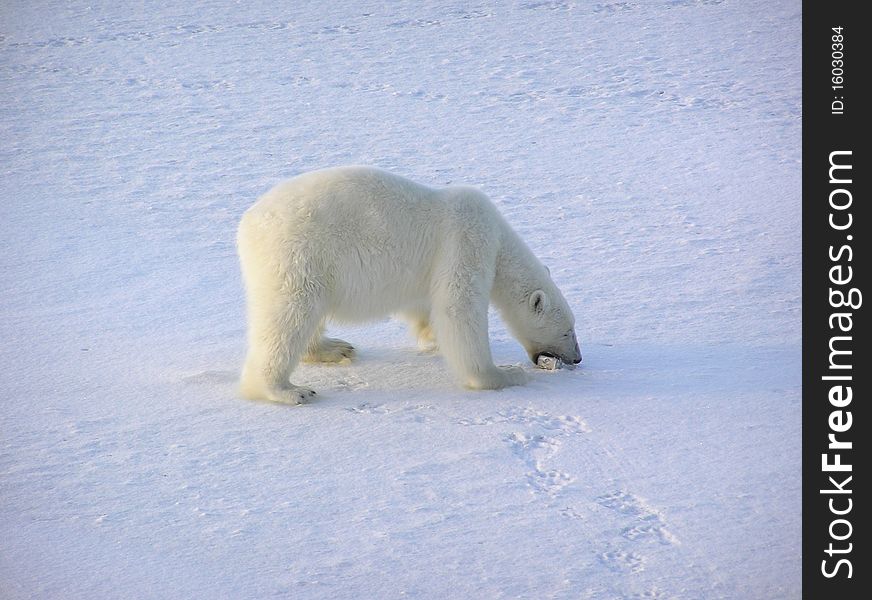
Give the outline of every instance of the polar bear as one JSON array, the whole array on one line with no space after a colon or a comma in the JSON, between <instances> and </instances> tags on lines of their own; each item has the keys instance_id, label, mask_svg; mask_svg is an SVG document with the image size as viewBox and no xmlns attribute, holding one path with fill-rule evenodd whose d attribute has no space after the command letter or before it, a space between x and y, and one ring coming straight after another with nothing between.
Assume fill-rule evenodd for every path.
<instances>
[{"instance_id":1,"label":"polar bear","mask_svg":"<svg viewBox=\"0 0 872 600\"><path fill-rule=\"evenodd\" d=\"M334 362L353 357L354 348L345 341L323 337L325 320L362 321L394 314L408 321L422 344L436 343L459 382L469 389L496 389L525 383L528 377L519 366L498 367L493 363L488 338L488 306L492 302L535 364L540 355L556 357L571 365L581 362L571 309L543 266L483 193L471 187L430 188L375 168L354 166L332 168L307 173L276 185L245 212L238 229L237 244L246 293L248 328L248 350L240 381L240 393L247 398L297 404L313 396L315 391L289 383L290 374L300 360Z\"/></svg>"}]
</instances>

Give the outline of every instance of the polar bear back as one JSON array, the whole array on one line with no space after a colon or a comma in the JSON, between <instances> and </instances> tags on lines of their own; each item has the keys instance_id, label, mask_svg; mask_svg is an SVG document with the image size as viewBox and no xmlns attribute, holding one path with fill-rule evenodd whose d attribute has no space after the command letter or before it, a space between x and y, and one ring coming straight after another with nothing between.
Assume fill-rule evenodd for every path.
<instances>
[{"instance_id":1,"label":"polar bear back","mask_svg":"<svg viewBox=\"0 0 872 600\"><path fill-rule=\"evenodd\" d=\"M372 167L339 167L307 173L277 185L263 196L246 213L240 225L239 246L241 255L292 277L307 277L306 284L323 286L329 313L334 319L354 321L378 318L390 313L426 306L429 302L434 273L439 258L452 251L458 234L472 228L474 237L491 238L483 242L491 251L498 241L501 217L483 194L471 188L434 189Z\"/></svg>"}]
</instances>

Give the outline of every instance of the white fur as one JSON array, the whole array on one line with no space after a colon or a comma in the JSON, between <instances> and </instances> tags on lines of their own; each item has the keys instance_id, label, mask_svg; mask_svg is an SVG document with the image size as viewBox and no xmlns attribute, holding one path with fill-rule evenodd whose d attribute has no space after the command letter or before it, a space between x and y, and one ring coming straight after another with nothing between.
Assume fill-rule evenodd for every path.
<instances>
[{"instance_id":1,"label":"white fur","mask_svg":"<svg viewBox=\"0 0 872 600\"><path fill-rule=\"evenodd\" d=\"M449 365L462 384L472 389L492 389L525 383L527 377L520 367L495 367L489 348L487 310L492 301L534 361L537 353L547 351L572 362L578 353L572 313L545 269L482 193L466 186L432 189L372 167L340 167L304 174L273 187L244 214L238 230L238 249L246 289L248 316L248 352L240 383L244 397L298 404L315 392L289 383L289 376L300 360L335 361L351 358L353 350L346 342L322 337L325 320L362 321L397 314L408 320L424 346L437 342Z\"/></svg>"}]
</instances>

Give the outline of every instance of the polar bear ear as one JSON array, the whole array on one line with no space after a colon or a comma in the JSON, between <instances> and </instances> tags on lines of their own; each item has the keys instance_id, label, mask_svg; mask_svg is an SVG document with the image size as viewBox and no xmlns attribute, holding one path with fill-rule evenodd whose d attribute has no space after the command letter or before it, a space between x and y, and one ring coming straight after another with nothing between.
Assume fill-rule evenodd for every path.
<instances>
[{"instance_id":1,"label":"polar bear ear","mask_svg":"<svg viewBox=\"0 0 872 600\"><path fill-rule=\"evenodd\" d=\"M549 305L549 301L548 297L542 289L534 291L530 296L529 301L530 309L537 314L541 314L545 312Z\"/></svg>"},{"instance_id":2,"label":"polar bear ear","mask_svg":"<svg viewBox=\"0 0 872 600\"><path fill-rule=\"evenodd\" d=\"M543 265L546 271L549 275L550 277L551 272L549 267L547 265Z\"/></svg>"}]
</instances>

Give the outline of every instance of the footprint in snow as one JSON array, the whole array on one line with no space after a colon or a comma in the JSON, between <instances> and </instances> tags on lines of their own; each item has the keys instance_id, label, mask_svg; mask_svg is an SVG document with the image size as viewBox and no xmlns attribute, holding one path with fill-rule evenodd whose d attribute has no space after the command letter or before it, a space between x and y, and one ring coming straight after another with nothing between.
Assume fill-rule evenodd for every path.
<instances>
[{"instance_id":1,"label":"footprint in snow","mask_svg":"<svg viewBox=\"0 0 872 600\"><path fill-rule=\"evenodd\" d=\"M659 512L651 507L642 499L629 492L619 490L612 493L601 496L595 499L597 503L627 517L630 522L620 531L623 538L632 541L654 539L663 544L676 545L680 542L667 528L666 524Z\"/></svg>"},{"instance_id":2,"label":"footprint in snow","mask_svg":"<svg viewBox=\"0 0 872 600\"><path fill-rule=\"evenodd\" d=\"M404 420L422 423L431 420L426 414L426 412L435 408L431 405L421 404L403 406L386 404L373 404L365 402L356 406L346 407L345 410L353 414L370 415L383 415L394 414L401 415Z\"/></svg>"},{"instance_id":3,"label":"footprint in snow","mask_svg":"<svg viewBox=\"0 0 872 600\"><path fill-rule=\"evenodd\" d=\"M610 550L597 555L598 559L609 569L616 572L626 572L637 573L644 570L644 558L633 552L626 552L618 550Z\"/></svg>"},{"instance_id":4,"label":"footprint in snow","mask_svg":"<svg viewBox=\"0 0 872 600\"><path fill-rule=\"evenodd\" d=\"M560 434L577 434L590 433L591 429L584 420L577 416L568 415L555 417L545 412L526 407L513 407L499 412L495 415L482 418L469 418L456 419L456 423L464 426L501 424L506 423L513 423L536 426Z\"/></svg>"},{"instance_id":5,"label":"footprint in snow","mask_svg":"<svg viewBox=\"0 0 872 600\"><path fill-rule=\"evenodd\" d=\"M560 446L559 440L543 435L535 435L518 432L514 432L505 438L512 452L530 468L526 475L528 484L534 492L542 493L555 498L563 489L574 481L573 477L567 473L556 469L548 469L545 462L557 452Z\"/></svg>"}]
</instances>

